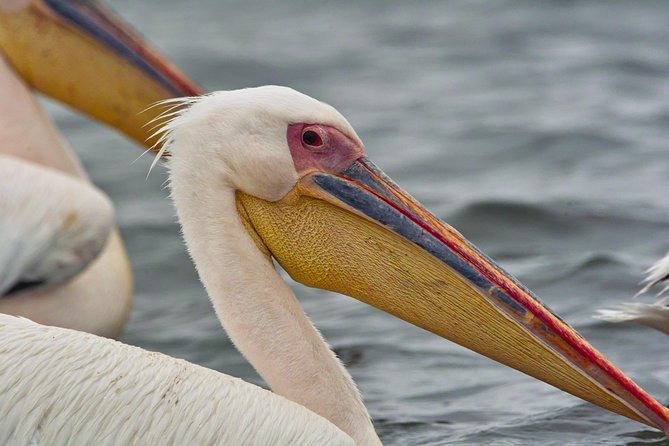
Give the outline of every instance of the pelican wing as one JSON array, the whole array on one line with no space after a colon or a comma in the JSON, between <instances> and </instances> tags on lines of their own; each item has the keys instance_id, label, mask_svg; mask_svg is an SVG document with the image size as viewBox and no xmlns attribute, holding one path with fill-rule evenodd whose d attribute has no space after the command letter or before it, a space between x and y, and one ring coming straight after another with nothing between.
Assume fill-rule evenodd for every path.
<instances>
[{"instance_id":1,"label":"pelican wing","mask_svg":"<svg viewBox=\"0 0 669 446\"><path fill-rule=\"evenodd\" d=\"M335 426L304 407L268 391L235 378L177 359L78 331L40 325L23 318L0 314L0 445L32 444L47 445L69 444L120 445L138 444L211 445L353 445L353 441Z\"/></svg>"},{"instance_id":2,"label":"pelican wing","mask_svg":"<svg viewBox=\"0 0 669 446\"><path fill-rule=\"evenodd\" d=\"M65 282L85 269L100 253L106 244L113 224L113 208L107 197L89 183L51 169L30 163L8 156L0 155L0 176L3 180L0 189L0 243L3 248L0 252L0 296L35 288L58 285Z\"/></svg>"}]
</instances>

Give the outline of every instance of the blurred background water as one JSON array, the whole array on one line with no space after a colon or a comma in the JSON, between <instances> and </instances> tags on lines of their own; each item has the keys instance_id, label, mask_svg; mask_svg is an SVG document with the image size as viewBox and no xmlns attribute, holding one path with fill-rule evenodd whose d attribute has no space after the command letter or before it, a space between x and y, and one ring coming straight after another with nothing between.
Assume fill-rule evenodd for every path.
<instances>
[{"instance_id":1,"label":"blurred background water","mask_svg":"<svg viewBox=\"0 0 669 446\"><path fill-rule=\"evenodd\" d=\"M633 378L664 403L669 402L669 338L638 326L613 326L591 319L597 308L612 306L632 298L643 270L669 248L669 166L666 155L669 142L669 3L663 0L640 2L606 1L367 1L160 1L109 0L109 4L207 90L230 89L267 84L287 85L332 104L347 116L365 142L369 156L400 184L518 277ZM351 299L291 283L307 312L348 366L360 388L383 441L388 445L664 445L661 434L592 406ZM158 168L146 179L150 156L135 161L140 149L118 135L52 104L48 105L95 182L113 198L135 273L137 299L123 341L185 359L261 384L254 371L233 348L218 323L186 253L164 185L165 171Z\"/></svg>"}]
</instances>

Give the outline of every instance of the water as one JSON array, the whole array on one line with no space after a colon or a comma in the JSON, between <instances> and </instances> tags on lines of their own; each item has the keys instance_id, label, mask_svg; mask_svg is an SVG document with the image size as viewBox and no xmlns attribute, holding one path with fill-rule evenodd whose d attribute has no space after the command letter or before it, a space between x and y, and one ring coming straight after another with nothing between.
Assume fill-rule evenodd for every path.
<instances>
[{"instance_id":1,"label":"water","mask_svg":"<svg viewBox=\"0 0 669 446\"><path fill-rule=\"evenodd\" d=\"M663 334L635 326L613 326L591 319L595 311L630 299L645 268L669 248L669 165L666 161L669 129L669 2L567 1L357 1L223 2L218 0L143 2L116 0L111 5L208 90L271 84L288 85L330 103L347 116L365 142L370 157L405 188L518 277L619 366L664 403L669 402L669 341ZM346 297L291 284L309 314L344 360L359 386L380 434L386 445L663 445L660 433L594 407ZM123 341L186 359L254 382L262 383L222 332L181 242L160 169L145 180L149 157L132 164L140 150L113 133L56 107L57 120L94 179L114 200L136 276L136 303Z\"/></svg>"}]
</instances>

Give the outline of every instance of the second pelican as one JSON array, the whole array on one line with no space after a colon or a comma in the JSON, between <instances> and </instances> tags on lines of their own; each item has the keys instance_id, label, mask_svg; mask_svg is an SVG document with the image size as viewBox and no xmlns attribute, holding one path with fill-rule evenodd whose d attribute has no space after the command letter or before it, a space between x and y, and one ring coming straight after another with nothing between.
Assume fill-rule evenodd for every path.
<instances>
[{"instance_id":1,"label":"second pelican","mask_svg":"<svg viewBox=\"0 0 669 446\"><path fill-rule=\"evenodd\" d=\"M156 101L175 96L199 94L199 89L110 10L98 1L59 0L0 0L0 312L28 317L40 323L72 328L110 337L118 336L129 315L133 294L130 268L120 236L113 223L113 210L107 197L90 184L82 167L34 98L29 88L42 92L104 122L143 143L151 133L143 124L158 113L155 109L139 114Z\"/></svg>"}]
</instances>

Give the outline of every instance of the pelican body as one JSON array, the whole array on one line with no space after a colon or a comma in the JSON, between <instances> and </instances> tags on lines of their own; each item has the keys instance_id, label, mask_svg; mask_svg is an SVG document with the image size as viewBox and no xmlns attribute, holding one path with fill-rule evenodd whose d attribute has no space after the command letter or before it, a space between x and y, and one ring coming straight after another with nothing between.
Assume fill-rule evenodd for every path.
<instances>
[{"instance_id":1,"label":"pelican body","mask_svg":"<svg viewBox=\"0 0 669 446\"><path fill-rule=\"evenodd\" d=\"M352 439L327 421L301 406L268 391L240 380L184 361L73 330L38 325L26 319L0 314L0 417L0 444L10 446L96 445L101 446L142 445L262 445L287 446L354 445ZM10 355L14 363L3 361Z\"/></svg>"},{"instance_id":2,"label":"pelican body","mask_svg":"<svg viewBox=\"0 0 669 446\"><path fill-rule=\"evenodd\" d=\"M199 89L102 4L95 1L51 0L0 0L0 122L0 246L0 312L24 316L45 324L72 328L110 337L119 336L131 310L133 290L130 267L122 241L115 226L113 211L108 198L90 183L81 165L41 109L29 89L34 88L112 126L143 144L151 146L150 131L142 126L158 113L153 110L140 113L156 101L174 96L198 94Z\"/></svg>"}]
</instances>

